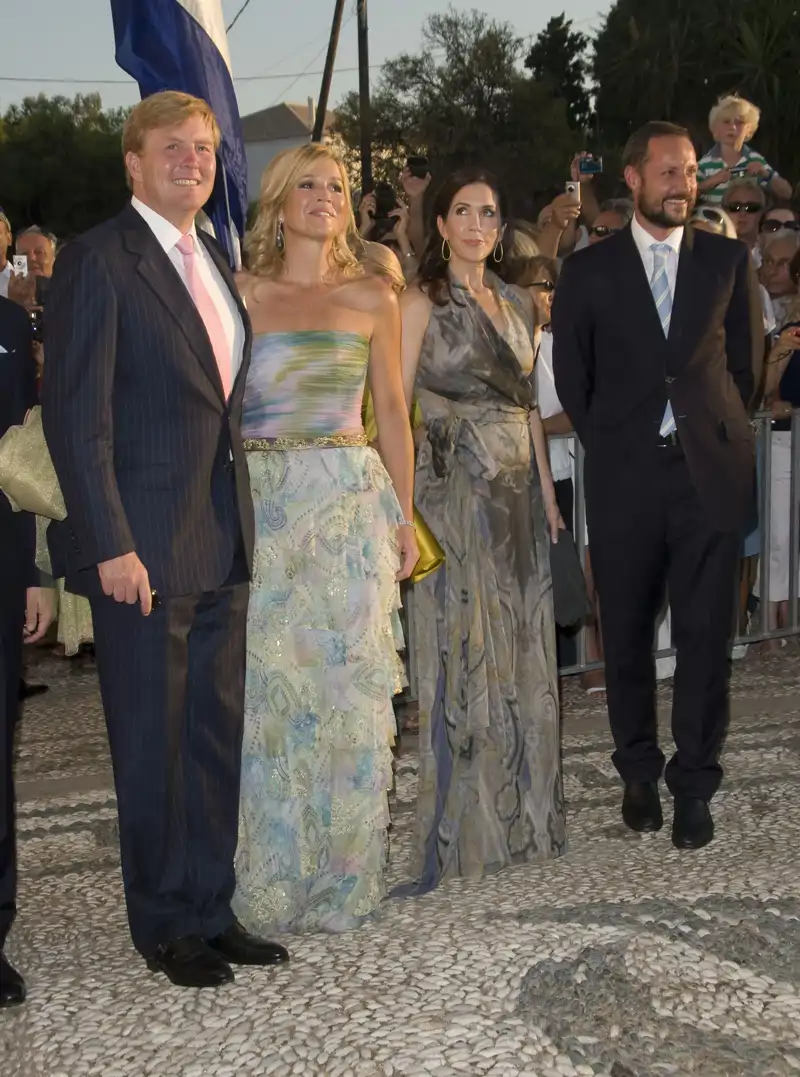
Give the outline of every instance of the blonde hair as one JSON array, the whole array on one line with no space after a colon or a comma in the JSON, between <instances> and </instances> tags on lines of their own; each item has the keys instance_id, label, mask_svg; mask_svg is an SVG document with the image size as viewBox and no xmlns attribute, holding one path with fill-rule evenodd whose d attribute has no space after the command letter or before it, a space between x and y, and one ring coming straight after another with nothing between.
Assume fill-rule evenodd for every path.
<instances>
[{"instance_id":1,"label":"blonde hair","mask_svg":"<svg viewBox=\"0 0 800 1077\"><path fill-rule=\"evenodd\" d=\"M245 237L248 270L254 275L274 279L282 275L284 263L282 252L278 250L277 241L280 216L286 201L297 180L322 159L333 161L339 169L345 197L345 228L333 238L330 256L331 265L347 275L355 275L363 270L352 248L356 245L357 233L348 178L340 157L329 146L319 143L308 143L296 148L284 150L271 161L262 175L256 218L251 229Z\"/></svg>"},{"instance_id":2,"label":"blonde hair","mask_svg":"<svg viewBox=\"0 0 800 1077\"><path fill-rule=\"evenodd\" d=\"M391 249L382 243L367 241L362 241L362 252L358 258L368 275L380 277L388 283L396 294L400 294L405 290L406 282L399 259Z\"/></svg>"},{"instance_id":3,"label":"blonde hair","mask_svg":"<svg viewBox=\"0 0 800 1077\"><path fill-rule=\"evenodd\" d=\"M182 123L193 116L200 116L207 123L211 130L215 149L219 147L221 136L220 128L211 107L204 100L181 92L171 91L164 91L149 96L133 107L124 125L122 139L122 151L124 157L130 152L137 154L141 153L147 133L152 130Z\"/></svg>"},{"instance_id":4,"label":"blonde hair","mask_svg":"<svg viewBox=\"0 0 800 1077\"><path fill-rule=\"evenodd\" d=\"M758 128L760 120L760 109L753 103L735 94L721 96L709 112L709 126L712 136L716 138L715 128L719 120L732 115L741 117L745 123L745 143L753 138Z\"/></svg>"},{"instance_id":5,"label":"blonde hair","mask_svg":"<svg viewBox=\"0 0 800 1077\"><path fill-rule=\"evenodd\" d=\"M221 137L219 125L211 108L205 100L177 91L163 91L149 96L133 107L124 125L122 137L122 148L123 160L131 153L138 155L142 152L146 136L150 131L181 124L193 116L199 116L206 122L211 131L215 150L219 148ZM126 165L126 180L128 187L132 189L132 181Z\"/></svg>"}]
</instances>

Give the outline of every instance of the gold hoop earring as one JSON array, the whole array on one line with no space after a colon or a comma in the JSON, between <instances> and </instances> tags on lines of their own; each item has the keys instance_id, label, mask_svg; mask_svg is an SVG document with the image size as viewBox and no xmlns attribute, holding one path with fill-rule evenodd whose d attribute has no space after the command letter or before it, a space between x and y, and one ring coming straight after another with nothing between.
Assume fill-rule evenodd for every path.
<instances>
[{"instance_id":1,"label":"gold hoop earring","mask_svg":"<svg viewBox=\"0 0 800 1077\"><path fill-rule=\"evenodd\" d=\"M501 239L496 246L493 253L493 259L495 263L500 263L503 259L504 253L503 243Z\"/></svg>"},{"instance_id":2,"label":"gold hoop earring","mask_svg":"<svg viewBox=\"0 0 800 1077\"><path fill-rule=\"evenodd\" d=\"M452 252L448 241L445 237L442 242L441 255L443 261L448 262L450 261Z\"/></svg>"},{"instance_id":3,"label":"gold hoop earring","mask_svg":"<svg viewBox=\"0 0 800 1077\"><path fill-rule=\"evenodd\" d=\"M281 255L285 251L285 241L283 221L279 220L276 234L275 243L276 248Z\"/></svg>"}]
</instances>

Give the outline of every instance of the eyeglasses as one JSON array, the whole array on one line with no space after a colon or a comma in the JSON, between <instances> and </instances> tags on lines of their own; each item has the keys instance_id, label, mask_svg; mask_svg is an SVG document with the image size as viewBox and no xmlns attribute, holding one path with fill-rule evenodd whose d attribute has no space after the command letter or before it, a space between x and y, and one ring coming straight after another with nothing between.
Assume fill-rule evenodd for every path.
<instances>
[{"instance_id":1,"label":"eyeglasses","mask_svg":"<svg viewBox=\"0 0 800 1077\"><path fill-rule=\"evenodd\" d=\"M531 284L530 287L539 288L548 293L554 292L555 288L555 283L550 280L545 280L541 281L536 281Z\"/></svg>"},{"instance_id":2,"label":"eyeglasses","mask_svg":"<svg viewBox=\"0 0 800 1077\"><path fill-rule=\"evenodd\" d=\"M621 231L622 229L605 226L595 226L588 229L590 235L600 238L606 238Z\"/></svg>"},{"instance_id":3,"label":"eyeglasses","mask_svg":"<svg viewBox=\"0 0 800 1077\"><path fill-rule=\"evenodd\" d=\"M763 222L761 227L763 232L767 232L772 233L783 230L794 231L800 231L800 223L795 220L785 221L781 221L772 219L768 219Z\"/></svg>"},{"instance_id":4,"label":"eyeglasses","mask_svg":"<svg viewBox=\"0 0 800 1077\"><path fill-rule=\"evenodd\" d=\"M749 214L756 214L762 212L764 208L763 204L759 202L732 202L723 207L728 212L734 214L742 212Z\"/></svg>"}]
</instances>

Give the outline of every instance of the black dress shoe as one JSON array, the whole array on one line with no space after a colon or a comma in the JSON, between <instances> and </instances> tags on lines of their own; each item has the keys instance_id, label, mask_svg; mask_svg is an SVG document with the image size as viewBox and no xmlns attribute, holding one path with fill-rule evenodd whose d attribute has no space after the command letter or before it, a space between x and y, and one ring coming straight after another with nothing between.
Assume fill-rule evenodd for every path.
<instances>
[{"instance_id":1,"label":"black dress shoe","mask_svg":"<svg viewBox=\"0 0 800 1077\"><path fill-rule=\"evenodd\" d=\"M672 842L675 847L681 849L699 849L709 844L714 838L714 823L707 801L697 798L680 796L675 798L672 834Z\"/></svg>"},{"instance_id":2,"label":"black dress shoe","mask_svg":"<svg viewBox=\"0 0 800 1077\"><path fill-rule=\"evenodd\" d=\"M22 701L47 692L49 689L49 685L39 684L29 684L24 680L20 680L19 687L19 700Z\"/></svg>"},{"instance_id":3,"label":"black dress shoe","mask_svg":"<svg viewBox=\"0 0 800 1077\"><path fill-rule=\"evenodd\" d=\"M216 987L234 981L234 976L230 967L221 955L213 950L198 936L187 936L158 947L154 954L146 959L147 967L154 972L163 972L176 986L197 988Z\"/></svg>"},{"instance_id":4,"label":"black dress shoe","mask_svg":"<svg viewBox=\"0 0 800 1077\"><path fill-rule=\"evenodd\" d=\"M26 987L22 977L10 964L0 951L0 1008L7 1008L22 1004L26 997Z\"/></svg>"},{"instance_id":5,"label":"black dress shoe","mask_svg":"<svg viewBox=\"0 0 800 1077\"><path fill-rule=\"evenodd\" d=\"M626 784L622 804L622 816L626 826L635 832L654 832L660 830L663 825L663 814L656 782L634 782Z\"/></svg>"},{"instance_id":6,"label":"black dress shoe","mask_svg":"<svg viewBox=\"0 0 800 1077\"><path fill-rule=\"evenodd\" d=\"M238 922L234 921L223 933L207 941L208 945L230 962L239 965L254 965L258 966L282 964L289 961L289 953L285 948L278 944L258 938L248 933Z\"/></svg>"}]
</instances>

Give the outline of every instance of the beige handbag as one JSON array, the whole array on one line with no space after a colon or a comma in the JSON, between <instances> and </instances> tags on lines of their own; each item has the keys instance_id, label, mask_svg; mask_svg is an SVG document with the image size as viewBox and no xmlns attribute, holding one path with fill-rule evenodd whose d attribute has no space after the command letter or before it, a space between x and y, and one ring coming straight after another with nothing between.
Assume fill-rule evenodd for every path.
<instances>
[{"instance_id":1,"label":"beige handbag","mask_svg":"<svg viewBox=\"0 0 800 1077\"><path fill-rule=\"evenodd\" d=\"M0 488L8 499L14 511L25 511L54 520L63 520L67 514L64 500L46 442L42 425L41 407L37 405L29 411L22 425L10 427L0 440Z\"/></svg>"}]
</instances>

